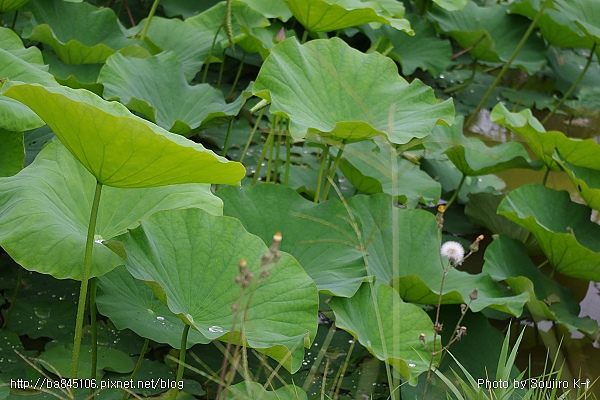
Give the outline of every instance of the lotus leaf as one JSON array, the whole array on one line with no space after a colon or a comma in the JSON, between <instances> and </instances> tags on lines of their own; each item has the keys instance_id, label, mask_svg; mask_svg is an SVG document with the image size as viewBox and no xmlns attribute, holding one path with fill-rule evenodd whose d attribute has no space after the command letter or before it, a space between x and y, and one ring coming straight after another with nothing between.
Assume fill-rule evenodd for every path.
<instances>
[{"instance_id":1,"label":"lotus leaf","mask_svg":"<svg viewBox=\"0 0 600 400\"><path fill-rule=\"evenodd\" d=\"M358 0L283 0L294 16L307 30L314 32L323 32L343 29L369 23L378 23L389 24L395 28L413 34L408 21L402 18L404 13L404 8L394 2L389 6L390 1L375 0L367 2Z\"/></svg>"},{"instance_id":2,"label":"lotus leaf","mask_svg":"<svg viewBox=\"0 0 600 400\"><path fill-rule=\"evenodd\" d=\"M273 400L305 400L308 398L305 392L300 388L294 385L286 385L274 391L267 391L259 382L243 381L229 387L227 399L234 400L256 399Z\"/></svg>"},{"instance_id":3,"label":"lotus leaf","mask_svg":"<svg viewBox=\"0 0 600 400\"><path fill-rule=\"evenodd\" d=\"M571 330L577 329L588 334L593 334L598 328L598 323L589 318L579 318L580 308L571 290L561 286L555 281L543 274L530 260L522 243L500 234L486 250L483 271L488 273L497 281L504 280L514 293L527 293L531 296L526 306L536 321L545 320L556 321Z\"/></svg>"},{"instance_id":4,"label":"lotus leaf","mask_svg":"<svg viewBox=\"0 0 600 400\"><path fill-rule=\"evenodd\" d=\"M59 141L46 146L31 165L13 177L0 179L0 224L5 228L0 231L0 245L24 268L52 275L57 278L81 279L84 251L95 180L77 161ZM163 209L183 207L202 207L214 214L221 214L221 202L211 194L208 184L189 184L155 188L128 190L106 187L101 200L93 254L91 276L99 276L124 263L121 258L101 243L136 226L142 217Z\"/></svg>"},{"instance_id":5,"label":"lotus leaf","mask_svg":"<svg viewBox=\"0 0 600 400\"><path fill-rule=\"evenodd\" d=\"M133 371L134 363L128 355L121 351L102 346L98 346L98 361L96 367L96 376L99 380L103 377L105 370L126 373ZM72 349L68 349L61 345L59 345L44 352L38 359L44 361L42 365L50 371L54 373L58 372L59 376L69 376L71 363L71 357ZM79 362L81 372L80 379L89 379L92 363L91 346L82 346L82 356Z\"/></svg>"},{"instance_id":6,"label":"lotus leaf","mask_svg":"<svg viewBox=\"0 0 600 400\"><path fill-rule=\"evenodd\" d=\"M102 63L117 50L130 47L130 51L143 55L149 53L142 47L143 43L140 39L130 39L125 36L114 12L109 8L97 8L87 2L75 3L59 0L32 0L29 5L33 15L31 22L24 30L23 37L47 44L53 48L61 61L71 64L87 64ZM68 24L63 23L65 19L70 20Z\"/></svg>"},{"instance_id":7,"label":"lotus leaf","mask_svg":"<svg viewBox=\"0 0 600 400\"><path fill-rule=\"evenodd\" d=\"M23 167L25 155L23 140L23 132L17 132L5 131L0 128L0 140L2 140L2 144L0 147L0 177L12 176L20 171Z\"/></svg>"},{"instance_id":8,"label":"lotus leaf","mask_svg":"<svg viewBox=\"0 0 600 400\"><path fill-rule=\"evenodd\" d=\"M441 186L427 174L419 169L418 165L398 156L395 150L389 144L378 142L364 141L347 145L344 150L344 160L340 165L340 170L356 189L367 194L386 193L399 198L402 203L413 209L420 202L424 204L437 203L441 195ZM392 163L397 163L394 167Z\"/></svg>"},{"instance_id":9,"label":"lotus leaf","mask_svg":"<svg viewBox=\"0 0 600 400\"><path fill-rule=\"evenodd\" d=\"M477 176L497 173L510 168L532 168L527 152L519 142L502 143L490 148L477 138L468 138L463 135L463 120L461 116L452 127L435 126L431 135L424 140L426 148L432 150L442 148L444 152L461 173L468 176Z\"/></svg>"},{"instance_id":10,"label":"lotus leaf","mask_svg":"<svg viewBox=\"0 0 600 400\"><path fill-rule=\"evenodd\" d=\"M596 239L600 233L600 226L590 221L591 209L583 205L574 203L570 199L568 192L564 191L556 191L537 184L524 186L509 193L499 206L498 213L505 216L511 220L531 231L536 238L551 264L558 272L569 276L592 280L600 280L600 245Z\"/></svg>"},{"instance_id":11,"label":"lotus leaf","mask_svg":"<svg viewBox=\"0 0 600 400\"><path fill-rule=\"evenodd\" d=\"M585 32L589 39L600 45L600 3L594 0L576 0L578 1L553 0L553 6L567 18L575 22L580 29ZM599 54L600 50L596 52Z\"/></svg>"},{"instance_id":12,"label":"lotus leaf","mask_svg":"<svg viewBox=\"0 0 600 400\"><path fill-rule=\"evenodd\" d=\"M128 257L125 265L135 278L149 282L155 282L151 287L176 315L207 338L227 340L228 335L233 335L234 343L238 340L274 358L290 371L296 371L301 367L305 346L309 346L314 338L317 328L318 293L315 285L296 260L286 253L281 253L281 258L271 269L268 277L261 273L260 264L261 256L269 251L266 245L257 237L246 232L238 220L228 217L215 217L199 209L160 211L142 221L140 226L115 239L125 244ZM231 310L233 304L239 301L241 289L236 283L241 260L245 260L255 279L251 285L252 295L244 298L251 301L247 308L243 334L239 334L241 314L234 325L234 314ZM238 304L238 310L245 310L245 304Z\"/></svg>"},{"instance_id":13,"label":"lotus leaf","mask_svg":"<svg viewBox=\"0 0 600 400\"><path fill-rule=\"evenodd\" d=\"M558 10L554 8L546 8L543 13L537 24L543 37L553 46L569 48L581 48L579 47L591 48L592 43L585 33L575 24L576 17L570 13ZM510 12L516 14L525 16L533 20L539 12L541 4L539 0L519 0L510 5Z\"/></svg>"},{"instance_id":14,"label":"lotus leaf","mask_svg":"<svg viewBox=\"0 0 600 400\"><path fill-rule=\"evenodd\" d=\"M254 94L271 102L270 112L290 119L290 132L294 139L304 138L308 134L318 134L338 141L353 142L380 135L386 135L391 142L400 144L405 143L416 137L423 137L429 134L436 123L451 124L453 120L453 108L452 101L437 102L432 89L416 79L410 84L400 77L392 60L377 53L366 55L350 47L340 39L316 40L300 45L295 38L290 38L275 46L261 68L253 88Z\"/></svg>"},{"instance_id":15,"label":"lotus leaf","mask_svg":"<svg viewBox=\"0 0 600 400\"><path fill-rule=\"evenodd\" d=\"M166 52L172 51L183 65L186 78L191 81L207 59L211 56L216 59L220 58L223 50L230 44L224 30L220 29L223 21L225 10L225 3L221 2L213 7L198 15L182 21L177 19L169 19L158 17L154 17L146 35L153 43ZM269 21L259 13L241 2L233 2L232 7L232 19L233 39L235 43L247 36L243 29L257 27L264 27L269 25ZM130 35L139 32L139 28L134 27L129 31ZM146 23L144 19L140 24Z\"/></svg>"},{"instance_id":16,"label":"lotus leaf","mask_svg":"<svg viewBox=\"0 0 600 400\"><path fill-rule=\"evenodd\" d=\"M30 0L0 0L0 12L3 13L7 13L18 9L29 1Z\"/></svg>"},{"instance_id":17,"label":"lotus leaf","mask_svg":"<svg viewBox=\"0 0 600 400\"><path fill-rule=\"evenodd\" d=\"M121 104L114 102L108 102L85 90L76 90L64 87L48 88L37 85L17 84L7 89L4 95L19 100L31 108L48 124L69 150L102 185L128 188L137 187L150 187L193 182L238 184L246 172L240 163L230 162L197 144L178 135L170 133L146 120L133 115Z\"/></svg>"},{"instance_id":18,"label":"lotus leaf","mask_svg":"<svg viewBox=\"0 0 600 400\"><path fill-rule=\"evenodd\" d=\"M415 305L403 302L399 295L392 287L385 285L364 283L352 298L343 298L335 297L330 300L329 304L336 316L336 326L350 332L357 337L359 342L379 359L387 362L399 371L405 379L415 383L418 375L423 372L428 370L431 351L425 347L419 338L421 334L425 334L425 340L432 345L434 340L431 319L421 308Z\"/></svg>"},{"instance_id":19,"label":"lotus leaf","mask_svg":"<svg viewBox=\"0 0 600 400\"><path fill-rule=\"evenodd\" d=\"M428 14L438 25L441 30L449 34L465 49L475 47L468 53L479 60L489 62L501 62L508 61L527 28L526 20L519 16L506 14L509 6L499 4L489 7L479 7L474 1L469 1L464 9L454 12L449 12L440 8L435 8ZM542 40L531 35L512 64L524 69L529 73L538 71L545 65L544 52L544 45Z\"/></svg>"},{"instance_id":20,"label":"lotus leaf","mask_svg":"<svg viewBox=\"0 0 600 400\"><path fill-rule=\"evenodd\" d=\"M97 305L99 312L108 317L115 326L121 330L128 328L140 335L159 343L166 343L177 350L181 345L181 337L185 324L169 310L167 306L157 298L148 285L132 277L125 267L119 267L99 278L98 287ZM210 341L197 331L193 330L188 334L187 348L199 343L205 344Z\"/></svg>"},{"instance_id":21,"label":"lotus leaf","mask_svg":"<svg viewBox=\"0 0 600 400\"><path fill-rule=\"evenodd\" d=\"M553 170L562 170L553 158L556 149L559 153L561 158L575 165L596 169L600 169L600 146L592 139L583 140L568 138L562 132L554 131L546 131L539 121L535 118L530 110L526 109L518 113L509 112L500 102L492 111L490 118L495 122L508 128L523 137L531 149L547 166Z\"/></svg>"},{"instance_id":22,"label":"lotus leaf","mask_svg":"<svg viewBox=\"0 0 600 400\"><path fill-rule=\"evenodd\" d=\"M414 74L418 68L429 72L435 76L439 76L451 63L452 48L449 40L438 38L432 24L412 15L406 16L415 32L415 36L411 36L404 32L400 32L392 27L383 24L379 29L374 29L369 26L364 26L363 29L371 41L375 42L378 38L382 37L386 38L393 47L388 55L402 66L402 74L406 76Z\"/></svg>"},{"instance_id":23,"label":"lotus leaf","mask_svg":"<svg viewBox=\"0 0 600 400\"><path fill-rule=\"evenodd\" d=\"M66 64L62 62L52 50L43 50L44 62L49 65L49 71L60 84L76 89L82 88L90 91L100 96L103 90L102 84L98 82L98 76L103 64Z\"/></svg>"},{"instance_id":24,"label":"lotus leaf","mask_svg":"<svg viewBox=\"0 0 600 400\"><path fill-rule=\"evenodd\" d=\"M221 91L206 84L191 86L187 83L182 66L173 53L162 53L154 57L146 58L126 57L117 53L108 59L100 74L98 79L104 86L104 98L112 100L119 100L130 109L141 113L161 127L175 133L186 134L204 125L216 118L237 115L242 105L241 98L233 103L227 104Z\"/></svg>"}]
</instances>

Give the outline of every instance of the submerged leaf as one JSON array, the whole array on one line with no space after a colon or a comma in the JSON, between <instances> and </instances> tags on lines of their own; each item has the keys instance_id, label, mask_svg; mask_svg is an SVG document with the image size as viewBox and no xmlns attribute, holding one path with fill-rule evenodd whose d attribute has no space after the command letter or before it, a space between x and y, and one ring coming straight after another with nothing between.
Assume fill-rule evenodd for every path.
<instances>
[{"instance_id":1,"label":"submerged leaf","mask_svg":"<svg viewBox=\"0 0 600 400\"><path fill-rule=\"evenodd\" d=\"M105 185L126 188L160 186L185 183L216 183L237 184L245 174L245 169L241 164L228 161L199 145L178 135L169 132L147 121L132 114L121 104L114 102L108 102L86 90L76 90L64 87L48 88L37 85L23 84L15 84L6 90L5 95L20 101L34 110L52 129L69 150L99 182Z\"/></svg>"},{"instance_id":2,"label":"submerged leaf","mask_svg":"<svg viewBox=\"0 0 600 400\"><path fill-rule=\"evenodd\" d=\"M262 254L269 253L267 246L257 237L246 232L238 220L228 217L215 217L198 209L160 211L142 221L141 226L115 239L124 243L128 255L126 266L135 278L154 283L151 287L167 304L171 311L207 338L227 340L228 335L233 335L234 343L240 336L241 313L245 314L242 343L265 353L279 362L290 371L297 371L302 365L304 347L308 347L315 336L317 327L318 296L316 286L295 259L284 252L265 278L262 274L260 266ZM239 303L241 287L235 283L241 260L247 260L247 269L255 275L249 288L252 292L247 310L245 302ZM232 304L237 304L239 314L232 312Z\"/></svg>"},{"instance_id":3,"label":"submerged leaf","mask_svg":"<svg viewBox=\"0 0 600 400\"><path fill-rule=\"evenodd\" d=\"M531 231L536 238L551 264L558 272L569 276L591 280L600 280L600 244L596 239L600 234L600 226L590 221L591 209L583 205L574 203L570 199L568 192L564 191L556 191L537 184L524 186L509 193L499 206L498 213L505 216L511 220Z\"/></svg>"},{"instance_id":4,"label":"submerged leaf","mask_svg":"<svg viewBox=\"0 0 600 400\"><path fill-rule=\"evenodd\" d=\"M0 231L0 244L12 258L26 269L52 275L57 278L81 279L86 238L95 183L95 179L77 161L59 141L46 146L31 165L13 177L0 178L0 224L5 228ZM183 207L202 207L214 214L221 214L221 202L211 194L209 185L199 184L188 184L154 188L125 190L105 186L101 197L91 269L91 277L100 276L125 262L101 243L136 226L141 218L160 210Z\"/></svg>"},{"instance_id":5,"label":"submerged leaf","mask_svg":"<svg viewBox=\"0 0 600 400\"><path fill-rule=\"evenodd\" d=\"M271 102L271 112L290 119L290 132L295 139L301 139L310 134L318 134L338 141L353 142L384 134L393 143L403 144L415 137L423 137L429 134L436 123L452 124L454 111L451 99L438 103L431 88L416 79L410 84L400 77L392 60L377 53L367 55L353 49L340 39L316 40L300 45L295 38L290 38L275 46L261 68L253 88L254 94Z\"/></svg>"}]
</instances>

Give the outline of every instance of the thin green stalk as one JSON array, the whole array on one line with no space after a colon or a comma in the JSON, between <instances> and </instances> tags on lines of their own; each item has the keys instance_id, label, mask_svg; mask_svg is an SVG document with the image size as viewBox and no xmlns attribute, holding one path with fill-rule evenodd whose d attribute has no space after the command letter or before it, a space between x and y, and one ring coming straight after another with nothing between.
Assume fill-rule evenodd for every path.
<instances>
[{"instance_id":1,"label":"thin green stalk","mask_svg":"<svg viewBox=\"0 0 600 400\"><path fill-rule=\"evenodd\" d=\"M84 317L89 279L91 268L93 244L102 187L102 183L96 182L96 186L90 216L86 241L82 279L81 281L77 312L75 332L70 378L77 378L82 337Z\"/></svg>"},{"instance_id":2,"label":"thin green stalk","mask_svg":"<svg viewBox=\"0 0 600 400\"><path fill-rule=\"evenodd\" d=\"M331 183L333 182L333 179L337 170L345 147L345 143L343 141L340 147L339 146L338 152L331 168L329 171L328 176L329 178L326 183L323 194L323 201L327 200L329 191L331 187Z\"/></svg>"},{"instance_id":3,"label":"thin green stalk","mask_svg":"<svg viewBox=\"0 0 600 400\"><path fill-rule=\"evenodd\" d=\"M177 371L176 381L176 385L173 396L173 400L177 398L179 392L178 383L182 380L185 366L185 362L187 345L187 341L190 325L186 324L182 333L180 349L179 356L179 363Z\"/></svg>"},{"instance_id":4,"label":"thin green stalk","mask_svg":"<svg viewBox=\"0 0 600 400\"><path fill-rule=\"evenodd\" d=\"M546 170L543 177L542 182L542 183L545 187L549 176L550 170L550 168L546 167Z\"/></svg>"},{"instance_id":5,"label":"thin green stalk","mask_svg":"<svg viewBox=\"0 0 600 400\"><path fill-rule=\"evenodd\" d=\"M322 345L320 350L308 374L302 387L302 389L306 392L313 381L316 374L323 358L325 356L332 339L336 331L335 323L331 325Z\"/></svg>"},{"instance_id":6,"label":"thin green stalk","mask_svg":"<svg viewBox=\"0 0 600 400\"><path fill-rule=\"evenodd\" d=\"M588 58L585 66L575 81L564 95L559 102L553 109L550 113L547 114L541 122L544 124L557 112L566 100L570 97L573 92L577 87L587 72L592 61L594 56L597 45L597 43L594 43L590 51L590 54Z\"/></svg>"},{"instance_id":7,"label":"thin green stalk","mask_svg":"<svg viewBox=\"0 0 600 400\"><path fill-rule=\"evenodd\" d=\"M285 170L284 185L287 186L289 185L289 177L291 162L291 137L288 133L286 136L286 163Z\"/></svg>"},{"instance_id":8,"label":"thin green stalk","mask_svg":"<svg viewBox=\"0 0 600 400\"><path fill-rule=\"evenodd\" d=\"M256 184L257 181L262 167L262 162L263 164L266 154L267 150L268 150L273 140L274 136L275 123L275 119L272 124L270 129L269 134L265 143L259 159L257 164L256 171L251 184L252 185Z\"/></svg>"},{"instance_id":9,"label":"thin green stalk","mask_svg":"<svg viewBox=\"0 0 600 400\"><path fill-rule=\"evenodd\" d=\"M234 121L234 117L231 117L228 127L223 149L222 154L223 157L226 157L227 155L228 148L232 130Z\"/></svg>"},{"instance_id":10,"label":"thin green stalk","mask_svg":"<svg viewBox=\"0 0 600 400\"><path fill-rule=\"evenodd\" d=\"M201 83L206 83L209 66L210 66L216 42L217 39L221 29L222 29L222 24L217 30L213 39L209 53L207 59L206 57L206 62L203 67L204 69L203 77Z\"/></svg>"},{"instance_id":11,"label":"thin green stalk","mask_svg":"<svg viewBox=\"0 0 600 400\"><path fill-rule=\"evenodd\" d=\"M322 184L323 176L323 174L325 167L326 162L328 158L329 150L329 145L325 145L327 146L323 149L321 156L322 158L318 176L317 185L315 193L314 202L317 203L319 202L320 192Z\"/></svg>"},{"instance_id":12,"label":"thin green stalk","mask_svg":"<svg viewBox=\"0 0 600 400\"><path fill-rule=\"evenodd\" d=\"M23 268L19 266L18 267L18 272L17 283L14 291L10 301L10 305L5 318L2 328L4 328L7 326L12 314L14 309L14 305L17 299L18 295L19 292L22 285L22 278Z\"/></svg>"},{"instance_id":13,"label":"thin green stalk","mask_svg":"<svg viewBox=\"0 0 600 400\"><path fill-rule=\"evenodd\" d=\"M233 38L232 17L232 0L226 0L226 6L224 18L222 25L224 26L226 35L228 39L229 43L231 47L232 55L235 56L235 46Z\"/></svg>"},{"instance_id":14,"label":"thin green stalk","mask_svg":"<svg viewBox=\"0 0 600 400\"><path fill-rule=\"evenodd\" d=\"M144 359L144 357L149 345L149 340L150 339L146 338L143 345L135 367L130 376L130 380L133 380L137 374L139 370ZM122 400L126 400L128 395L128 392L124 391L123 395L121 399Z\"/></svg>"},{"instance_id":15,"label":"thin green stalk","mask_svg":"<svg viewBox=\"0 0 600 400\"><path fill-rule=\"evenodd\" d=\"M265 108L263 108L258 116L250 135L241 155L240 160L239 162L242 163L251 144L252 140L260 122L265 111Z\"/></svg>"},{"instance_id":16,"label":"thin green stalk","mask_svg":"<svg viewBox=\"0 0 600 400\"><path fill-rule=\"evenodd\" d=\"M241 60L237 70L235 78L227 97L231 96L233 93L241 75L243 68L246 55L246 53L244 52Z\"/></svg>"},{"instance_id":17,"label":"thin green stalk","mask_svg":"<svg viewBox=\"0 0 600 400\"><path fill-rule=\"evenodd\" d=\"M477 116L479 112L487 101L496 87L519 53L524 46L529 37L537 25L543 14L546 7L550 5L551 1L547 0L541 5L540 10L521 39L519 43L509 59L504 65L492 84L484 95L474 112L469 118L466 125L469 126Z\"/></svg>"},{"instance_id":18,"label":"thin green stalk","mask_svg":"<svg viewBox=\"0 0 600 400\"><path fill-rule=\"evenodd\" d=\"M270 178L271 178L272 167L273 161L275 141L275 128L277 127L278 123L279 117L275 117L275 119L272 128L273 133L272 136L271 141L269 145L269 157L268 161L266 179L266 183L267 183L271 182Z\"/></svg>"},{"instance_id":19,"label":"thin green stalk","mask_svg":"<svg viewBox=\"0 0 600 400\"><path fill-rule=\"evenodd\" d=\"M304 44L306 41L308 37L309 32L307 31L309 30L305 30L303 33L303 35L301 39L301 44Z\"/></svg>"},{"instance_id":20,"label":"thin green stalk","mask_svg":"<svg viewBox=\"0 0 600 400\"><path fill-rule=\"evenodd\" d=\"M220 87L224 70L225 64L225 51L223 51L221 56L222 60L221 65L219 69L219 73L216 86L219 87Z\"/></svg>"},{"instance_id":21,"label":"thin green stalk","mask_svg":"<svg viewBox=\"0 0 600 400\"><path fill-rule=\"evenodd\" d=\"M145 40L151 21L156 11L159 4L160 0L154 0L154 1L151 8L146 20L146 23L141 34L141 41Z\"/></svg>"},{"instance_id":22,"label":"thin green stalk","mask_svg":"<svg viewBox=\"0 0 600 400\"><path fill-rule=\"evenodd\" d=\"M447 209L451 206L456 199L464 183L467 176L465 175L463 175L460 181L458 186L449 200L445 207Z\"/></svg>"},{"instance_id":23,"label":"thin green stalk","mask_svg":"<svg viewBox=\"0 0 600 400\"><path fill-rule=\"evenodd\" d=\"M15 31L15 28L19 11L20 10L16 10L15 13L11 26L11 30Z\"/></svg>"},{"instance_id":24,"label":"thin green stalk","mask_svg":"<svg viewBox=\"0 0 600 400\"><path fill-rule=\"evenodd\" d=\"M280 126L280 130L277 136L276 145L276 153L275 158L274 175L273 182L277 183L279 173L280 163L280 155L281 147L282 131Z\"/></svg>"},{"instance_id":25,"label":"thin green stalk","mask_svg":"<svg viewBox=\"0 0 600 400\"><path fill-rule=\"evenodd\" d=\"M96 303L97 281L97 276L89 280L89 307L91 326L91 343L92 351L91 370L90 375L91 379L96 379L96 371L98 355L97 336L97 314Z\"/></svg>"}]
</instances>

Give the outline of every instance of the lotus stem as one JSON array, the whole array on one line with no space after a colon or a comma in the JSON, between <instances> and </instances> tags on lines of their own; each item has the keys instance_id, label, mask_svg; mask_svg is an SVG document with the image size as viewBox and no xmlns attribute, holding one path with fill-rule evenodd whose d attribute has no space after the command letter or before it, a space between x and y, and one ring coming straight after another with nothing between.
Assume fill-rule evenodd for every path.
<instances>
[{"instance_id":1,"label":"lotus stem","mask_svg":"<svg viewBox=\"0 0 600 400\"><path fill-rule=\"evenodd\" d=\"M289 186L289 177L291 162L291 135L287 134L286 135L286 162L285 171L284 184L285 186ZM288 122L289 124L289 119Z\"/></svg>"},{"instance_id":2,"label":"lotus stem","mask_svg":"<svg viewBox=\"0 0 600 400\"><path fill-rule=\"evenodd\" d=\"M143 345L135 367L130 376L130 380L133 380L137 374L140 368L149 345L149 340L150 339L146 338ZM127 390L126 392L125 390L121 399L122 400L126 400L128 394Z\"/></svg>"},{"instance_id":3,"label":"lotus stem","mask_svg":"<svg viewBox=\"0 0 600 400\"><path fill-rule=\"evenodd\" d=\"M275 123L275 119L272 124L266 141L264 145L257 165L255 174L252 180L252 185L256 184L257 181L262 167L262 162L263 164L266 154L267 150L269 149L270 145L273 140L274 136Z\"/></svg>"},{"instance_id":4,"label":"lotus stem","mask_svg":"<svg viewBox=\"0 0 600 400\"><path fill-rule=\"evenodd\" d=\"M466 179L467 175L463 175L456 189L446 205L445 206L446 211L453 203L456 199Z\"/></svg>"},{"instance_id":5,"label":"lotus stem","mask_svg":"<svg viewBox=\"0 0 600 400\"><path fill-rule=\"evenodd\" d=\"M331 183L333 182L333 179L337 170L345 147L345 143L343 141L340 147L339 146L338 152L335 159L333 164L328 174L329 178L326 183L325 188L323 194L323 200L327 200L329 191L331 187Z\"/></svg>"},{"instance_id":6,"label":"lotus stem","mask_svg":"<svg viewBox=\"0 0 600 400\"><path fill-rule=\"evenodd\" d=\"M154 0L146 21L146 23L143 29L141 36L141 40L144 41L146 37L151 21L156 11L159 4L160 0Z\"/></svg>"},{"instance_id":7,"label":"lotus stem","mask_svg":"<svg viewBox=\"0 0 600 400\"><path fill-rule=\"evenodd\" d=\"M541 123L544 124L557 112L566 100L566 99L570 97L581 81L586 74L590 66L594 56L597 45L595 41L590 51L590 54L588 58L585 66L575 81L561 99L558 104L554 107L552 111L545 116Z\"/></svg>"},{"instance_id":8,"label":"lotus stem","mask_svg":"<svg viewBox=\"0 0 600 400\"><path fill-rule=\"evenodd\" d=\"M228 148L232 130L234 121L234 117L232 116L229 123L227 132L223 148L222 155L224 157L228 156L227 155Z\"/></svg>"},{"instance_id":9,"label":"lotus stem","mask_svg":"<svg viewBox=\"0 0 600 400\"><path fill-rule=\"evenodd\" d=\"M550 5L551 1L550 0L546 0L541 6L539 11L534 19L531 23L514 51L507 62L504 65L492 84L482 98L475 110L469 118L466 125L469 126L487 101L496 87L523 47L540 20L546 7Z\"/></svg>"},{"instance_id":10,"label":"lotus stem","mask_svg":"<svg viewBox=\"0 0 600 400\"><path fill-rule=\"evenodd\" d=\"M214 50L216 42L217 39L221 29L222 29L222 24L217 30L213 38L213 39L209 53L207 57L205 65L203 66L204 70L203 77L201 83L206 83L208 71L210 65Z\"/></svg>"},{"instance_id":11,"label":"lotus stem","mask_svg":"<svg viewBox=\"0 0 600 400\"><path fill-rule=\"evenodd\" d=\"M265 108L262 108L257 118L253 128L246 144L241 155L239 162L242 163L248 150L250 146L255 133L261 120L265 110Z\"/></svg>"},{"instance_id":12,"label":"lotus stem","mask_svg":"<svg viewBox=\"0 0 600 400\"><path fill-rule=\"evenodd\" d=\"M93 277L95 278L90 279L89 286L89 291L90 295L89 302L89 307L91 326L91 344L92 350L91 371L90 375L91 379L96 379L96 371L98 355L97 334L97 322L96 301L97 281L97 277Z\"/></svg>"},{"instance_id":13,"label":"lotus stem","mask_svg":"<svg viewBox=\"0 0 600 400\"><path fill-rule=\"evenodd\" d=\"M329 152L329 145L326 145L326 146L323 150L321 155L322 157L317 183L314 200L315 203L318 203L319 201L320 194L323 177L323 174L328 156Z\"/></svg>"},{"instance_id":14,"label":"lotus stem","mask_svg":"<svg viewBox=\"0 0 600 400\"><path fill-rule=\"evenodd\" d=\"M71 379L77 378L82 337L84 315L87 297L87 293L91 269L94 238L96 224L102 188L102 184L97 181L91 211L86 242L82 279L81 281L77 312L74 342L71 369Z\"/></svg>"},{"instance_id":15,"label":"lotus stem","mask_svg":"<svg viewBox=\"0 0 600 400\"><path fill-rule=\"evenodd\" d=\"M17 283L14 291L10 301L10 305L7 312L4 322L1 328L5 328L8 324L14 309L14 305L17 299L18 295L19 292L22 285L22 278L23 268L20 266L18 266L18 272Z\"/></svg>"},{"instance_id":16,"label":"lotus stem","mask_svg":"<svg viewBox=\"0 0 600 400\"><path fill-rule=\"evenodd\" d=\"M174 391L173 399L176 399L179 391L178 386L179 382L182 380L184 371L186 354L188 333L189 333L190 325L186 324L183 330L181 340L179 359L179 363L177 371L176 382L176 387Z\"/></svg>"}]
</instances>

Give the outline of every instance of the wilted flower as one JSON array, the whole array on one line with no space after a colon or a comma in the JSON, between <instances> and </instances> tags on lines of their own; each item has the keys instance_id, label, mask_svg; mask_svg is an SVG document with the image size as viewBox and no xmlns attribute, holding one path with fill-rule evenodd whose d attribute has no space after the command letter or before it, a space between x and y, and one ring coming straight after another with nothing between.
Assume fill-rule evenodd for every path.
<instances>
[{"instance_id":1,"label":"wilted flower","mask_svg":"<svg viewBox=\"0 0 600 400\"><path fill-rule=\"evenodd\" d=\"M441 255L447 258L455 265L460 265L464 259L465 253L463 246L459 243L454 241L446 241L441 247Z\"/></svg>"}]
</instances>

